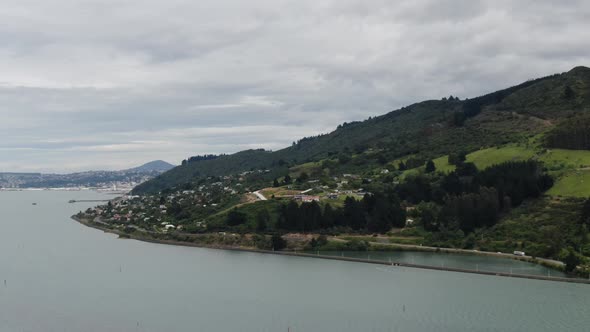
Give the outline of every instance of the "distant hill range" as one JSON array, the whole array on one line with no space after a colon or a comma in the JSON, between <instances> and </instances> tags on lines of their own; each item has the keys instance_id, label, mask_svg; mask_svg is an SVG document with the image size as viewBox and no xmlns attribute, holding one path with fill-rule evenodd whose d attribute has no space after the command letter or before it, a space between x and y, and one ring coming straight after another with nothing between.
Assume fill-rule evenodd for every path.
<instances>
[{"instance_id":1,"label":"distant hill range","mask_svg":"<svg viewBox=\"0 0 590 332\"><path fill-rule=\"evenodd\" d=\"M174 165L161 160L157 160L146 163L140 166L128 169L116 171L90 171L65 174L20 173L0 172L0 188L69 188L80 187L103 188L129 188L151 179L162 173L174 168Z\"/></svg>"}]
</instances>

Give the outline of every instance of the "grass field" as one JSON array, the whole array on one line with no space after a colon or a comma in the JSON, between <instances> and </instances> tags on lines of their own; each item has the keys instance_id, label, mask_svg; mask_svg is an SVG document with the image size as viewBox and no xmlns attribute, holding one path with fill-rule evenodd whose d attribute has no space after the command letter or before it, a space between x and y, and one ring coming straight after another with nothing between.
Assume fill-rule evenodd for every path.
<instances>
[{"instance_id":1,"label":"grass field","mask_svg":"<svg viewBox=\"0 0 590 332\"><path fill-rule=\"evenodd\" d=\"M549 172L555 179L555 185L546 193L553 196L576 197L590 197L590 151L580 150L572 150L554 149L540 155L539 160L543 161Z\"/></svg>"},{"instance_id":2,"label":"grass field","mask_svg":"<svg viewBox=\"0 0 590 332\"><path fill-rule=\"evenodd\" d=\"M535 151L531 148L523 147L512 145L496 148L490 148L477 151L467 155L467 162L472 162L476 165L478 169L484 169L494 165L510 161L521 161L530 159L535 155Z\"/></svg>"},{"instance_id":3,"label":"grass field","mask_svg":"<svg viewBox=\"0 0 590 332\"><path fill-rule=\"evenodd\" d=\"M590 197L590 170L573 170L559 177L554 185L546 194L554 196L577 197Z\"/></svg>"},{"instance_id":4,"label":"grass field","mask_svg":"<svg viewBox=\"0 0 590 332\"><path fill-rule=\"evenodd\" d=\"M497 164L509 161L522 161L535 158L543 162L549 173L554 177L555 181L554 187L546 193L552 196L577 197L590 197L590 151L580 150L573 150L555 149L542 151L538 148L515 145L508 145L508 146L489 148L476 151L467 155L466 162L472 162L481 170ZM443 156L433 160L438 172L448 173L454 170L455 166L448 164L448 156ZM423 171L424 167L420 167L405 171L400 178L402 180L409 175L416 175Z\"/></svg>"},{"instance_id":5,"label":"grass field","mask_svg":"<svg viewBox=\"0 0 590 332\"><path fill-rule=\"evenodd\" d=\"M539 159L545 163L549 170L554 171L573 169L588 168L590 167L590 151L582 150L574 150L552 149L540 155Z\"/></svg>"},{"instance_id":6,"label":"grass field","mask_svg":"<svg viewBox=\"0 0 590 332\"><path fill-rule=\"evenodd\" d=\"M308 174L308 175L313 174L319 172L321 172L321 162L310 162L291 167L289 171L290 175L290 176L295 178L299 176L304 172Z\"/></svg>"},{"instance_id":7,"label":"grass field","mask_svg":"<svg viewBox=\"0 0 590 332\"><path fill-rule=\"evenodd\" d=\"M434 163L437 171L444 173L449 173L455 170L455 166L448 163L448 156L446 155L441 157L440 157L433 160Z\"/></svg>"}]
</instances>

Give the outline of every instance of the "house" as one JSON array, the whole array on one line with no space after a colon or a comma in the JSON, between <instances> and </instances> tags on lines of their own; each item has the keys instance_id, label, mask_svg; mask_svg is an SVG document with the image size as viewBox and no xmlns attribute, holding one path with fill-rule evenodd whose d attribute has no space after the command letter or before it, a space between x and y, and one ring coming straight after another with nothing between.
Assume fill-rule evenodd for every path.
<instances>
[{"instance_id":1,"label":"house","mask_svg":"<svg viewBox=\"0 0 590 332\"><path fill-rule=\"evenodd\" d=\"M295 200L299 200L303 202L308 202L317 201L321 200L319 196L303 195L295 195L293 196Z\"/></svg>"},{"instance_id":2,"label":"house","mask_svg":"<svg viewBox=\"0 0 590 332\"><path fill-rule=\"evenodd\" d=\"M326 196L330 199L338 199L338 194L336 193L331 193Z\"/></svg>"}]
</instances>

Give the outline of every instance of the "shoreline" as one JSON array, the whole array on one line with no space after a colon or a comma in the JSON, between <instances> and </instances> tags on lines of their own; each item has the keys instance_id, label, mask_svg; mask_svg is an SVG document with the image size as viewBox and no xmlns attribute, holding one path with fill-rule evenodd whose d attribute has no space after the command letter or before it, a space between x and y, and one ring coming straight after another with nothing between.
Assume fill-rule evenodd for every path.
<instances>
[{"instance_id":1,"label":"shoreline","mask_svg":"<svg viewBox=\"0 0 590 332\"><path fill-rule=\"evenodd\" d=\"M473 250L474 249L449 248L428 246L405 244L395 243L390 243L368 242L373 245L385 247L389 247L401 249L406 251L425 252L470 255L494 257L514 260L532 263L558 270L564 266L563 262L551 259L530 256L530 255L519 256L507 253ZM331 237L338 240L338 237Z\"/></svg>"},{"instance_id":2,"label":"shoreline","mask_svg":"<svg viewBox=\"0 0 590 332\"><path fill-rule=\"evenodd\" d=\"M474 274L517 278L550 281L585 284L590 284L590 279L542 276L538 275L518 274L503 272L495 272L436 266L425 265L358 258L324 255L293 251L274 251L243 247L219 245L208 245L181 241L151 238L141 237L104 227L92 222L74 216L70 217L82 225L116 235L124 239L130 239L150 243L172 245L190 247L244 252L287 256L315 258L351 262L374 264L388 266L414 268L432 270ZM424 250L413 250L456 254L476 254L484 252L470 252L448 251L444 248L433 248L438 250L431 250L431 247L425 247ZM402 250L412 251L410 247ZM495 253L486 253L492 256ZM530 261L524 258L524 261Z\"/></svg>"}]
</instances>

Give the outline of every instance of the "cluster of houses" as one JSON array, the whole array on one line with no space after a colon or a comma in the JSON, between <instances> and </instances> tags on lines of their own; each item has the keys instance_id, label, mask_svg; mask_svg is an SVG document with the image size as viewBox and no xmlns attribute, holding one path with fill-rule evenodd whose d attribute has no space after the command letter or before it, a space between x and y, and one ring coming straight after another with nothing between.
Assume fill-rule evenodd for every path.
<instances>
[{"instance_id":1,"label":"cluster of houses","mask_svg":"<svg viewBox=\"0 0 590 332\"><path fill-rule=\"evenodd\" d=\"M238 174L214 178L210 177L203 183L192 189L184 189L164 195L152 195L138 196L126 195L113 200L107 204L86 211L86 215L99 222L112 224L118 227L131 227L153 231L164 232L184 229L177 219L179 211L187 208L191 209L190 219L191 227L203 228L207 227L205 220L208 216L223 208L227 208L227 203L234 197L250 191L246 187L247 177L252 174L269 173L269 169L243 172ZM349 180L358 180L359 176L352 174L343 174L340 179L334 178L337 188L312 184L320 181L314 179L307 181L314 186L295 195L286 196L298 202L318 202L323 199L336 200L342 195L362 197L367 193L361 189L352 190L348 184ZM201 212L194 212L202 208Z\"/></svg>"},{"instance_id":2,"label":"cluster of houses","mask_svg":"<svg viewBox=\"0 0 590 332\"><path fill-rule=\"evenodd\" d=\"M207 178L204 184L199 185L193 189L185 189L165 195L153 195L137 196L127 195L111 200L108 204L89 209L84 213L89 217L98 222L111 224L122 227L131 226L138 228L148 229L152 231L167 232L171 230L181 230L183 226L178 224L173 215L178 208L182 209L187 207L196 208L203 208L204 214L208 211L216 211L221 204L230 198L248 191L243 184L252 173L256 175L270 172L270 170L257 170L244 172L234 175L229 175L215 178L211 177ZM191 220L195 227L206 228L206 223L202 220Z\"/></svg>"}]
</instances>

